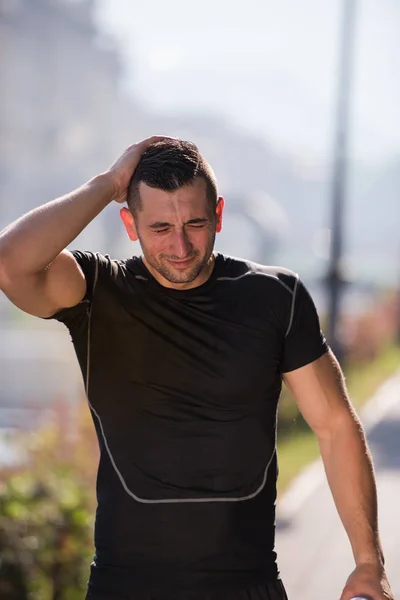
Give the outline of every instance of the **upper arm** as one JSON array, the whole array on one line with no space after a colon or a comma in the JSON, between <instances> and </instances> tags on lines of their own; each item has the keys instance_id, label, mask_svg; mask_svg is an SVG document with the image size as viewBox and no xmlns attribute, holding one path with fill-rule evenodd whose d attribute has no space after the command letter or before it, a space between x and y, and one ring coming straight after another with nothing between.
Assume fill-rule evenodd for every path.
<instances>
[{"instance_id":1,"label":"upper arm","mask_svg":"<svg viewBox=\"0 0 400 600\"><path fill-rule=\"evenodd\" d=\"M338 362L332 352L328 352L311 363L295 370L284 374L284 381L293 394L301 412L309 425L319 437L322 437L347 418L354 418L354 412L348 397L343 374Z\"/></svg>"},{"instance_id":2,"label":"upper arm","mask_svg":"<svg viewBox=\"0 0 400 600\"><path fill-rule=\"evenodd\" d=\"M12 280L4 274L1 276L0 287L7 297L21 310L38 317L49 317L62 309L74 306L80 302L85 295L87 286L85 276L78 262L68 250L63 250L46 269L39 273Z\"/></svg>"},{"instance_id":3,"label":"upper arm","mask_svg":"<svg viewBox=\"0 0 400 600\"><path fill-rule=\"evenodd\" d=\"M343 374L337 360L328 346L320 327L319 317L313 299L300 279L293 295L290 325L285 339L281 367L284 381L293 394L304 418L319 437L329 434L336 425L354 414L347 393Z\"/></svg>"}]
</instances>

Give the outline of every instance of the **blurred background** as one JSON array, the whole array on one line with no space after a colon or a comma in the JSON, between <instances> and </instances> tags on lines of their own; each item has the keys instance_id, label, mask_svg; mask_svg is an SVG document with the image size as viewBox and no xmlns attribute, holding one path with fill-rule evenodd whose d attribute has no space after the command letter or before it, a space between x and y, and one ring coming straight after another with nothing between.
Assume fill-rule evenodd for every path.
<instances>
[{"instance_id":1,"label":"blurred background","mask_svg":"<svg viewBox=\"0 0 400 600\"><path fill-rule=\"evenodd\" d=\"M390 525L396 513L384 491L399 486L400 440L400 385L397 374L400 364L400 127L400 3L396 0L291 0L203 1L197 4L179 0L144 2L129 0L0 0L0 229L31 208L71 190L107 168L127 145L156 132L193 140L214 168L227 205L223 231L217 238L217 250L267 264L280 264L299 273L314 297L330 341L345 367L349 390L359 411L383 384L392 386L373 405L382 418L371 420L370 440L378 470L390 565L400 561L399 544ZM91 559L95 472L99 455L72 346L62 325L25 316L0 294L0 600L74 600L83 597ZM278 548L282 545L282 574L292 598L312 600L321 594L334 599L352 568L346 540L328 545L340 529L327 498L320 501L327 509L309 509L310 498L303 501L301 515L310 515L307 530L318 529L318 519L331 524L325 535L306 544L292 509L278 519ZM287 391L283 392L279 419L280 493L283 497L297 475L319 455L316 444ZM109 206L79 237L72 246L123 258L141 251L125 236L116 205ZM307 564L314 568L317 555L326 578L318 582L318 590L308 589L304 579ZM313 499L318 498L318 485L313 485Z\"/></svg>"}]
</instances>

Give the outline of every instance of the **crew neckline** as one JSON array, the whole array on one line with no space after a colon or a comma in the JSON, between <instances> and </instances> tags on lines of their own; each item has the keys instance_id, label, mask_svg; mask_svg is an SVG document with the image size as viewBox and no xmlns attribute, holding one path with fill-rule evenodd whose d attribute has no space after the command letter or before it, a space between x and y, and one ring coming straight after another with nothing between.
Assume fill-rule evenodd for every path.
<instances>
[{"instance_id":1,"label":"crew neckline","mask_svg":"<svg viewBox=\"0 0 400 600\"><path fill-rule=\"evenodd\" d=\"M200 295L212 288L216 282L221 273L224 261L223 255L218 252L213 252L214 260L214 267L208 279L198 286L186 289L179 289L167 287L161 284L151 273L146 266L143 260L143 256L136 257L138 266L142 276L153 289L156 289L166 295L181 298L191 297Z\"/></svg>"}]
</instances>

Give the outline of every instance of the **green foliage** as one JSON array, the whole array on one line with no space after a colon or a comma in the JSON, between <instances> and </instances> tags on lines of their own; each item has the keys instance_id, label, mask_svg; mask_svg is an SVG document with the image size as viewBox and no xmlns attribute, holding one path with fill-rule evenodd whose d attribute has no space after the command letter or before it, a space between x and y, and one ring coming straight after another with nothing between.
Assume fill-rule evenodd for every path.
<instances>
[{"instance_id":1,"label":"green foliage","mask_svg":"<svg viewBox=\"0 0 400 600\"><path fill-rule=\"evenodd\" d=\"M0 487L0 599L5 600L81 600L84 596L90 565L93 555L93 524L95 508L93 480L97 453L93 434L82 436L87 424L80 428L80 435L73 441L67 441L60 421L29 440L28 445L33 445L32 460L29 465L3 475ZM95 451L88 453L89 446Z\"/></svg>"}]
</instances>

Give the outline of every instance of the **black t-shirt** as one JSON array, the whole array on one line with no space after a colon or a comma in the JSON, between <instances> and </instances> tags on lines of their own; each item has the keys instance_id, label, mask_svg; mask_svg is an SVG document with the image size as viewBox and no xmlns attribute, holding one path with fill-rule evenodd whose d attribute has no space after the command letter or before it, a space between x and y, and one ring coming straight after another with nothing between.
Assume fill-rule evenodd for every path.
<instances>
[{"instance_id":1,"label":"black t-shirt","mask_svg":"<svg viewBox=\"0 0 400 600\"><path fill-rule=\"evenodd\" d=\"M214 271L204 284L188 290L169 289L156 282L139 257L117 261L95 253L73 252L86 277L88 291L81 304L53 315L69 328L87 388L88 398L101 449L97 486L98 505L95 532L96 556L91 568L90 586L94 589L124 593L141 588L151 590L206 589L244 587L277 578L274 532L277 465L276 454L276 415L283 374L317 360L327 349L313 302L297 275L283 268L262 266L216 253Z\"/></svg>"}]
</instances>

